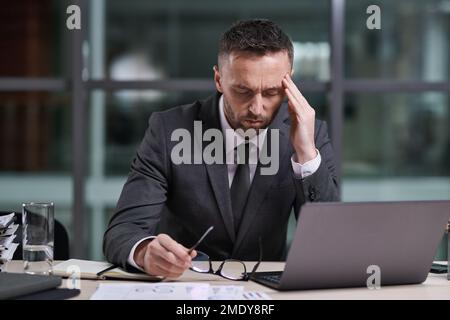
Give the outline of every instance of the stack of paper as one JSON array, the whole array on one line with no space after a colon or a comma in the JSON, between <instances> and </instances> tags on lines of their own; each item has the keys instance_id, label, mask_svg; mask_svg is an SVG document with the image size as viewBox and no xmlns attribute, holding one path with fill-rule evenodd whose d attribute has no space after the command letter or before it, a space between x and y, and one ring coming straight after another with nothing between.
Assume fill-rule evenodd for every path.
<instances>
[{"instance_id":1,"label":"stack of paper","mask_svg":"<svg viewBox=\"0 0 450 320\"><path fill-rule=\"evenodd\" d=\"M15 214L11 212L11 214L0 216L0 272L2 271L8 261L12 260L14 253L18 246L18 244L12 242L16 237L16 232L18 228L18 225L14 223L15 219Z\"/></svg>"},{"instance_id":2,"label":"stack of paper","mask_svg":"<svg viewBox=\"0 0 450 320\"><path fill-rule=\"evenodd\" d=\"M241 300L245 299L250 300L270 300L271 298L263 292L245 291L243 286L229 285L211 285L207 283L169 282L155 284L143 283L134 284L126 283L101 283L91 299L94 300Z\"/></svg>"}]
</instances>

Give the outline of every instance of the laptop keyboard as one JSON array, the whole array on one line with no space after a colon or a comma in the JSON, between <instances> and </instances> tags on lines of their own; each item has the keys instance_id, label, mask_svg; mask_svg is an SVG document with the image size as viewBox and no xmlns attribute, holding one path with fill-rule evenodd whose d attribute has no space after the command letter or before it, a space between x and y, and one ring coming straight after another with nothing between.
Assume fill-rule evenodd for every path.
<instances>
[{"instance_id":1,"label":"laptop keyboard","mask_svg":"<svg viewBox=\"0 0 450 320\"><path fill-rule=\"evenodd\" d=\"M277 284L280 282L282 274L282 272L266 272L262 273L258 273L254 276L259 279L260 279L273 283Z\"/></svg>"}]
</instances>

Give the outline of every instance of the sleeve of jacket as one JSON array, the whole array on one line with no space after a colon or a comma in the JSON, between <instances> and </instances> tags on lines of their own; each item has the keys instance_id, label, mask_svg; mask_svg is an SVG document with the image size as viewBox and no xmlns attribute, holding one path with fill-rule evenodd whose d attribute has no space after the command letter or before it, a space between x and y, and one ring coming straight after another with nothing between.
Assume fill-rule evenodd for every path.
<instances>
[{"instance_id":1,"label":"sleeve of jacket","mask_svg":"<svg viewBox=\"0 0 450 320\"><path fill-rule=\"evenodd\" d=\"M167 145L165 139L166 135L161 114L153 113L149 120L149 125L144 137L132 162L129 175L119 198L115 212L110 221L103 240L103 250L108 261L129 270L135 269L127 264L127 258L134 244L141 239L155 234L160 217L167 198L168 182L168 170L169 172Z\"/></svg>"},{"instance_id":2,"label":"sleeve of jacket","mask_svg":"<svg viewBox=\"0 0 450 320\"><path fill-rule=\"evenodd\" d=\"M319 151L321 155L321 164L315 173L303 179L297 178L293 175L297 195L294 203L295 215L298 215L301 205L306 202L315 202L336 201L340 200L338 181L336 173L336 168L333 149L328 134L327 125L325 121L320 121L316 133L315 141L316 147Z\"/></svg>"}]
</instances>

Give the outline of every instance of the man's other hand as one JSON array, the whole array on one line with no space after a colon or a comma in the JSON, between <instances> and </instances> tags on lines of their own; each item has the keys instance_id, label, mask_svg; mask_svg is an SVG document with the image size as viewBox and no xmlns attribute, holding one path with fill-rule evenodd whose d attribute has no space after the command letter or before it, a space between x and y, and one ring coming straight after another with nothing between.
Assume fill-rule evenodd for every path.
<instances>
[{"instance_id":1,"label":"man's other hand","mask_svg":"<svg viewBox=\"0 0 450 320\"><path fill-rule=\"evenodd\" d=\"M288 98L289 113L291 118L291 129L290 136L292 144L295 150L296 159L293 159L302 164L315 158L317 155L314 138L315 111L301 93L291 78L287 73L282 82L286 95Z\"/></svg>"}]
</instances>

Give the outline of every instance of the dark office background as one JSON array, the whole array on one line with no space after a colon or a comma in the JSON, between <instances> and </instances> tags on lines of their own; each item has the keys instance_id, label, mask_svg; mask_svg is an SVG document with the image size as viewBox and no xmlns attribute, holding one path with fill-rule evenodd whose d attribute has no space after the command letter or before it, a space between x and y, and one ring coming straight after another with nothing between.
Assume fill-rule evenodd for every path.
<instances>
[{"instance_id":1,"label":"dark office background","mask_svg":"<svg viewBox=\"0 0 450 320\"><path fill-rule=\"evenodd\" d=\"M19 210L22 202L52 200L56 205L56 216L69 230L75 256L102 260L101 242L103 233L129 169L130 162L142 137L151 113L205 97L213 92L212 67L216 62L218 38L235 20L252 17L263 17L273 19L292 37L295 50L295 80L319 116L327 121L339 161L343 201L450 199L450 51L450 0L399 0L395 1L329 0L236 1L116 0L73 1L57 0L0 0L0 206L2 210ZM66 7L71 4L79 4L82 15L82 31L69 31L66 27ZM381 9L381 30L368 30L366 7L376 3ZM445 258L444 241L437 255Z\"/></svg>"}]
</instances>

